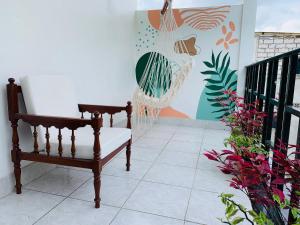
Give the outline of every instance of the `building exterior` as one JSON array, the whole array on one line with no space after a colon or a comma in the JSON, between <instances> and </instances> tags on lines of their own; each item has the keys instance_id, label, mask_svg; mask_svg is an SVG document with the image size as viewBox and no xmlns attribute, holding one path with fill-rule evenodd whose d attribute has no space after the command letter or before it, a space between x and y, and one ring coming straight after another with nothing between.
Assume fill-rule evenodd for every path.
<instances>
[{"instance_id":1,"label":"building exterior","mask_svg":"<svg viewBox=\"0 0 300 225\"><path fill-rule=\"evenodd\" d=\"M256 61L260 61L274 56L300 48L300 33L294 33L272 32L257 32L255 33L256 43L256 48L255 57ZM300 107L300 62L299 60L298 67L298 77L295 88L295 95L294 100L295 106Z\"/></svg>"},{"instance_id":2,"label":"building exterior","mask_svg":"<svg viewBox=\"0 0 300 225\"><path fill-rule=\"evenodd\" d=\"M300 33L293 33L271 32L256 32L255 36L256 42L256 48L255 57L256 61L259 61L281 54L300 48ZM300 108L300 58L298 61L297 79L296 80L294 98L294 106ZM291 127L290 134L290 144L296 144L297 136L297 129L298 120L296 117L292 117ZM280 70L278 78L280 80ZM279 94L277 88L277 96Z\"/></svg>"}]
</instances>

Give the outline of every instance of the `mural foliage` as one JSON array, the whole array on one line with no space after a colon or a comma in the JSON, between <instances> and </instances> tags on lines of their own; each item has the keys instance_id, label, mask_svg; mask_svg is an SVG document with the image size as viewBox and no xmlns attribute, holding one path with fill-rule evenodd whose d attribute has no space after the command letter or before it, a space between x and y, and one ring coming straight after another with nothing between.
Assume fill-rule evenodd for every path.
<instances>
[{"instance_id":1,"label":"mural foliage","mask_svg":"<svg viewBox=\"0 0 300 225\"><path fill-rule=\"evenodd\" d=\"M175 39L173 46L177 46L177 50L173 54L185 54L193 57L193 66L192 71L186 79L170 105L162 110L160 116L167 117L185 118L203 120L211 120L216 121L230 112L233 108L233 104L230 103L228 95L224 93L227 90L235 91L237 89L238 75L237 73L239 53L239 43L241 29L242 5L237 5L233 6L226 6L203 8L179 9L173 10L177 28L168 30ZM136 65L136 74L137 86L142 82L140 78L147 58L150 52L157 52L157 54L163 54L165 68L162 69L169 71L168 81L160 80L161 86L158 90L153 90L147 85L143 87L143 91L151 96L155 96L159 97L172 87L170 80L175 80L176 73L170 69L169 65L173 65L175 62L157 48L156 38L161 34L159 30L160 24L160 10L150 10L148 11L137 11L137 18ZM185 47L180 49L180 44L183 40ZM154 59L153 63L157 63ZM157 71L161 73L161 69Z\"/></svg>"},{"instance_id":2,"label":"mural foliage","mask_svg":"<svg viewBox=\"0 0 300 225\"><path fill-rule=\"evenodd\" d=\"M215 110L211 112L215 115L215 119L220 119L225 116L229 115L234 109L235 107L234 103L230 101L230 96L225 91L236 91L237 85L237 77L236 70L231 70L230 65L230 57L228 52L223 57L221 51L216 57L213 51L210 61L204 61L204 63L207 68L208 69L200 73L204 75L209 77L204 80L208 83L205 86L205 95L207 96L207 100L210 104Z\"/></svg>"}]
</instances>

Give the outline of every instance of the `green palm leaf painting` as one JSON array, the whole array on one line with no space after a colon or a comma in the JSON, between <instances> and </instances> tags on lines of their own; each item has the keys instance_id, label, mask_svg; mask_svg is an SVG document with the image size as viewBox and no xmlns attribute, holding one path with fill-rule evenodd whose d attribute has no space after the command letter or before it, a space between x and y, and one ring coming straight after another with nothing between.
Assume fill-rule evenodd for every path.
<instances>
[{"instance_id":1,"label":"green palm leaf painting","mask_svg":"<svg viewBox=\"0 0 300 225\"><path fill-rule=\"evenodd\" d=\"M216 57L213 51L212 53L211 60L203 62L208 69L200 73L204 74L202 75L209 76L205 80L207 83L205 87L205 94L207 102L209 103L212 109L211 113L213 113L215 119L219 119L227 115L234 110L234 103L230 101L229 95L223 93L228 90L236 91L237 87L237 75L236 70L231 70L230 65L230 57L227 52L224 56L221 51Z\"/></svg>"}]
</instances>

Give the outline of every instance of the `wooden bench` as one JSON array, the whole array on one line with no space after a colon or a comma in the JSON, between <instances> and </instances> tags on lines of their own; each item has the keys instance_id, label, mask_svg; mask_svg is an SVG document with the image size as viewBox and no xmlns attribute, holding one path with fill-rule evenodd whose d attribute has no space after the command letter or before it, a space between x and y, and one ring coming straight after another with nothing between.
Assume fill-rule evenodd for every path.
<instances>
[{"instance_id":1,"label":"wooden bench","mask_svg":"<svg viewBox=\"0 0 300 225\"><path fill-rule=\"evenodd\" d=\"M92 169L94 175L95 205L96 209L100 207L100 194L101 180L100 175L103 166L124 148L126 147L126 170L130 171L130 161L132 137L131 136L131 122L132 106L130 101L126 106L110 106L78 104L75 97L75 93L70 81L66 77L58 76L35 76L23 78L18 86L11 77L7 86L8 112L12 130L12 147L11 154L14 165L14 172L16 183L16 193L21 195L21 168L20 164L21 160L26 160L68 166ZM21 149L19 144L18 123L20 120L30 125L32 132L32 149ZM125 111L127 120L127 128L117 128L113 127L113 115ZM27 115L19 112L19 101L22 94L27 111ZM103 127L103 114L107 114L110 116L109 127ZM84 115L89 113L89 118L85 120Z\"/></svg>"}]
</instances>

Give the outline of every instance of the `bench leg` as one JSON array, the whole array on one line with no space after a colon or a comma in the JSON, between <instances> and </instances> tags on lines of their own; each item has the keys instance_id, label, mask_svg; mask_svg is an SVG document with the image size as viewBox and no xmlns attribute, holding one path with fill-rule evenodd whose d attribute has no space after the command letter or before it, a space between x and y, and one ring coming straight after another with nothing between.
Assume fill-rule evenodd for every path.
<instances>
[{"instance_id":1,"label":"bench leg","mask_svg":"<svg viewBox=\"0 0 300 225\"><path fill-rule=\"evenodd\" d=\"M95 204L95 208L100 208L100 193L101 183L100 172L102 172L98 169L94 170L93 169L94 177L94 182L95 198L94 200Z\"/></svg>"},{"instance_id":2,"label":"bench leg","mask_svg":"<svg viewBox=\"0 0 300 225\"><path fill-rule=\"evenodd\" d=\"M126 162L127 160L126 165L126 170L129 171L130 171L130 164L131 150L131 140L126 147Z\"/></svg>"},{"instance_id":3,"label":"bench leg","mask_svg":"<svg viewBox=\"0 0 300 225\"><path fill-rule=\"evenodd\" d=\"M21 192L21 185L22 187L21 180L21 171L20 160L16 159L14 163L14 172L16 184L16 194L21 194L22 190Z\"/></svg>"}]
</instances>

